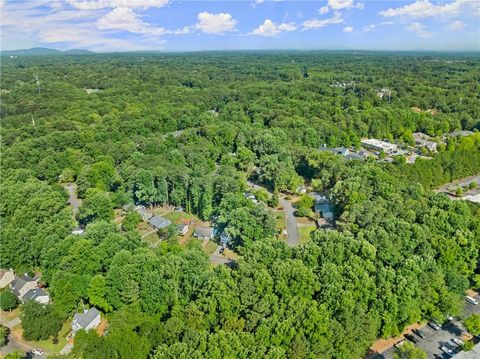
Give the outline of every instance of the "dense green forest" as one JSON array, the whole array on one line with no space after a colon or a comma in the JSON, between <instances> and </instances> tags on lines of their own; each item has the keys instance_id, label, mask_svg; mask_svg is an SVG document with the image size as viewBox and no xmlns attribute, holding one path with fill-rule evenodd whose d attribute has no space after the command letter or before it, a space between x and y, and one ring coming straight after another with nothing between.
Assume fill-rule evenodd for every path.
<instances>
[{"instance_id":1,"label":"dense green forest","mask_svg":"<svg viewBox=\"0 0 480 359\"><path fill-rule=\"evenodd\" d=\"M376 338L397 335L410 323L432 318L441 321L460 312L464 290L480 283L480 206L455 200L431 191L435 186L480 172L480 58L476 56L443 54L334 53L318 52L214 53L180 54L131 54L2 58L0 230L2 268L13 268L18 272L39 272L53 299L52 312L67 320L85 304L98 307L109 320L108 334L100 337L94 332L78 332L71 358L361 358ZM114 210L133 202L150 206L177 205L205 220L215 217L221 228L229 228L233 248L241 257L233 266L213 266L196 241L183 248L174 241L164 241L155 249L147 247L133 226L114 224ZM277 238L274 217L267 206L257 206L243 196L247 179L254 179L276 194L295 191L304 181L329 194L335 208L336 229L317 229L305 245L290 247ZM348 160L318 149L321 145L359 147L361 138L370 137L408 143L413 132L420 131L435 137L459 129L475 131L470 137L450 138L432 160L419 160L414 164ZM75 219L67 203L68 195L62 184L75 181L82 204ZM86 228L83 236L70 234L78 223ZM382 88L390 89L390 96L377 96ZM85 89L101 90L89 94Z\"/></svg>"}]
</instances>

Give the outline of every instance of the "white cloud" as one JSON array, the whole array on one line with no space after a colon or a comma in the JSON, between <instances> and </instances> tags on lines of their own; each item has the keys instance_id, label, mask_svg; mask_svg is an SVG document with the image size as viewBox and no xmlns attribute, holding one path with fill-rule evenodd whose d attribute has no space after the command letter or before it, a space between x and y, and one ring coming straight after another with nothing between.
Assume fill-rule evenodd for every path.
<instances>
[{"instance_id":1,"label":"white cloud","mask_svg":"<svg viewBox=\"0 0 480 359\"><path fill-rule=\"evenodd\" d=\"M325 14L329 12L329 10L328 6L324 6L322 7L318 10L319 15L320 14L321 15Z\"/></svg>"},{"instance_id":2,"label":"white cloud","mask_svg":"<svg viewBox=\"0 0 480 359\"><path fill-rule=\"evenodd\" d=\"M289 31L287 32L295 31L297 28L295 24L293 23L283 23L278 25L269 19L266 19L262 25L261 25L250 33L254 35L267 36L275 36L280 33L284 31Z\"/></svg>"},{"instance_id":3,"label":"white cloud","mask_svg":"<svg viewBox=\"0 0 480 359\"><path fill-rule=\"evenodd\" d=\"M340 10L345 8L349 8L353 7L353 0L328 0L328 6L333 9L336 10Z\"/></svg>"},{"instance_id":4,"label":"white cloud","mask_svg":"<svg viewBox=\"0 0 480 359\"><path fill-rule=\"evenodd\" d=\"M345 9L356 8L361 10L364 8L365 4L361 2L354 2L354 0L328 0L328 7L329 7L334 10L340 10Z\"/></svg>"},{"instance_id":5,"label":"white cloud","mask_svg":"<svg viewBox=\"0 0 480 359\"><path fill-rule=\"evenodd\" d=\"M215 14L207 12L203 12L198 14L198 21L195 26L195 28L205 33L212 34L220 34L231 31L235 31L235 27L238 21L233 18L230 13L221 13Z\"/></svg>"},{"instance_id":6,"label":"white cloud","mask_svg":"<svg viewBox=\"0 0 480 359\"><path fill-rule=\"evenodd\" d=\"M357 2L355 5L355 9L356 8L360 10L363 10L365 6L365 3L361 2Z\"/></svg>"},{"instance_id":7,"label":"white cloud","mask_svg":"<svg viewBox=\"0 0 480 359\"><path fill-rule=\"evenodd\" d=\"M375 29L376 27L376 25L375 24L372 24L364 26L362 30L364 31L362 32L369 32Z\"/></svg>"},{"instance_id":8,"label":"white cloud","mask_svg":"<svg viewBox=\"0 0 480 359\"><path fill-rule=\"evenodd\" d=\"M426 27L425 25L418 22L414 22L406 26L406 29L410 31L415 32L419 37L426 38L431 37L431 35L430 33L426 31Z\"/></svg>"},{"instance_id":9,"label":"white cloud","mask_svg":"<svg viewBox=\"0 0 480 359\"><path fill-rule=\"evenodd\" d=\"M341 15L340 12L335 12L333 16L329 18L323 19L311 19L306 21L302 24L304 29L319 28L334 24L339 24L344 22L344 20Z\"/></svg>"},{"instance_id":10,"label":"white cloud","mask_svg":"<svg viewBox=\"0 0 480 359\"><path fill-rule=\"evenodd\" d=\"M349 33L354 31L354 28L352 26L348 26L343 28L343 32Z\"/></svg>"},{"instance_id":11,"label":"white cloud","mask_svg":"<svg viewBox=\"0 0 480 359\"><path fill-rule=\"evenodd\" d=\"M456 31L460 30L466 27L466 24L460 21L457 20L452 22L447 25L447 28L451 30Z\"/></svg>"},{"instance_id":12,"label":"white cloud","mask_svg":"<svg viewBox=\"0 0 480 359\"><path fill-rule=\"evenodd\" d=\"M149 35L161 35L165 34L166 30L160 27L154 27L142 21L134 11L130 8L118 7L100 18L97 23L97 27L102 30L117 30Z\"/></svg>"},{"instance_id":13,"label":"white cloud","mask_svg":"<svg viewBox=\"0 0 480 359\"><path fill-rule=\"evenodd\" d=\"M427 0L417 0L416 2L397 8L391 8L379 12L379 15L386 17L411 17L415 18L428 17L433 17L441 15L446 16L454 16L459 14L464 8L470 7L478 10L480 6L478 1L474 0L457 0L447 3L434 4Z\"/></svg>"},{"instance_id":14,"label":"white cloud","mask_svg":"<svg viewBox=\"0 0 480 359\"><path fill-rule=\"evenodd\" d=\"M80 10L90 10L106 8L115 8L119 7L137 9L146 9L152 7L160 8L168 4L170 0L95 0L91 1L85 0L65 0L68 4Z\"/></svg>"}]
</instances>

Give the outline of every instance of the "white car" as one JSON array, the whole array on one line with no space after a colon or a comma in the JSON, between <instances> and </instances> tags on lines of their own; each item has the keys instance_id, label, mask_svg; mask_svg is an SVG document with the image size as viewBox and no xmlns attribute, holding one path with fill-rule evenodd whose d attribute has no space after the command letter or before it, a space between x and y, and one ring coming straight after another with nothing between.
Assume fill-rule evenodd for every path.
<instances>
[{"instance_id":1,"label":"white car","mask_svg":"<svg viewBox=\"0 0 480 359\"><path fill-rule=\"evenodd\" d=\"M456 344L460 346L464 345L465 344L463 340L456 338L452 338L451 340Z\"/></svg>"},{"instance_id":2,"label":"white car","mask_svg":"<svg viewBox=\"0 0 480 359\"><path fill-rule=\"evenodd\" d=\"M445 346L442 346L440 349L445 353L449 355L449 356L453 356L454 353L453 352L451 349Z\"/></svg>"},{"instance_id":3,"label":"white car","mask_svg":"<svg viewBox=\"0 0 480 359\"><path fill-rule=\"evenodd\" d=\"M36 355L40 356L44 354L44 351L38 348L34 348L32 351L33 354Z\"/></svg>"}]
</instances>

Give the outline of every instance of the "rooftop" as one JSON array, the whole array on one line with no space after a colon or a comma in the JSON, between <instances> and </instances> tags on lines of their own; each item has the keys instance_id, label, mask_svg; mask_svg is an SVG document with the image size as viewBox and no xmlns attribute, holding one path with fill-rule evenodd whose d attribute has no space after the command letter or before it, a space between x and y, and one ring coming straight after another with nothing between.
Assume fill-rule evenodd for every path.
<instances>
[{"instance_id":1,"label":"rooftop","mask_svg":"<svg viewBox=\"0 0 480 359\"><path fill-rule=\"evenodd\" d=\"M163 217L157 216L153 216L155 217L151 217L148 221L148 223L154 227L159 228L164 228L170 225L171 223L171 221Z\"/></svg>"},{"instance_id":2,"label":"rooftop","mask_svg":"<svg viewBox=\"0 0 480 359\"><path fill-rule=\"evenodd\" d=\"M86 328L100 313L95 307L93 307L83 313L75 313L72 324L74 324L82 328Z\"/></svg>"},{"instance_id":3,"label":"rooftop","mask_svg":"<svg viewBox=\"0 0 480 359\"><path fill-rule=\"evenodd\" d=\"M39 297L48 296L48 292L47 294L43 289L39 288L35 288L28 291L22 298L23 301L34 300Z\"/></svg>"}]
</instances>

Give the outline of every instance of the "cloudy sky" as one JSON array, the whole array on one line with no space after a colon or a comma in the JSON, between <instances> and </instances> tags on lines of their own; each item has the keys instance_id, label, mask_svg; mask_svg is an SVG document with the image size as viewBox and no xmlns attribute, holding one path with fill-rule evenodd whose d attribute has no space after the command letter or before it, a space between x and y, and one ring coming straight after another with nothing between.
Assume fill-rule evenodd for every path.
<instances>
[{"instance_id":1,"label":"cloudy sky","mask_svg":"<svg viewBox=\"0 0 480 359\"><path fill-rule=\"evenodd\" d=\"M231 0L217 1L195 0L186 1L168 0L0 0L1 22L1 49L8 50L41 46L62 49L88 49L101 52L147 50L184 51L242 49L363 49L386 50L473 50L480 51L480 0L445 0L441 1L421 0L406 1L374 0L275 1L259 0Z\"/></svg>"}]
</instances>

